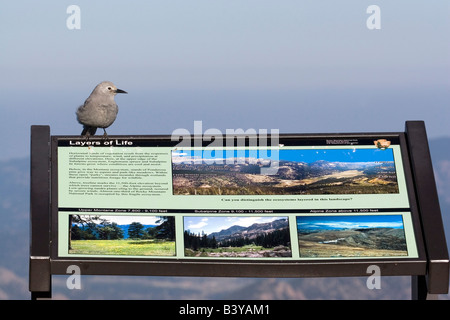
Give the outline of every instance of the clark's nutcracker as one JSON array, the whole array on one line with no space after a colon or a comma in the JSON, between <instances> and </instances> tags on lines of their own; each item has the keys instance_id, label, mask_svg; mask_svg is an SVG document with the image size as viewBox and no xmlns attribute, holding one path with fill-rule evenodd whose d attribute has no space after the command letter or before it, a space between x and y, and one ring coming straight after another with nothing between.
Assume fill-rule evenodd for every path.
<instances>
[{"instance_id":1,"label":"clark's nutcracker","mask_svg":"<svg viewBox=\"0 0 450 320\"><path fill-rule=\"evenodd\" d=\"M97 85L90 95L86 100L84 104L79 107L76 112L78 122L84 126L81 135L87 138L91 136L95 135L97 128L101 128L105 131L103 137L107 137L106 129L115 121L118 111L118 107L113 97L118 93L128 93L125 91L117 88L112 82L104 81Z\"/></svg>"}]
</instances>

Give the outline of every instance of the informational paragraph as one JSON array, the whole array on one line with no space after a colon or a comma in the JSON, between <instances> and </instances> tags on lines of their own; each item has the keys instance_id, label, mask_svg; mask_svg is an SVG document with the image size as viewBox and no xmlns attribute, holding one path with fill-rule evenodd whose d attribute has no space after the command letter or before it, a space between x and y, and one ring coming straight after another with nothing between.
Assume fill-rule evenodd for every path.
<instances>
[{"instance_id":1,"label":"informational paragraph","mask_svg":"<svg viewBox=\"0 0 450 320\"><path fill-rule=\"evenodd\" d=\"M138 152L134 153L126 152L104 152L86 153L69 152L68 166L69 190L69 195L83 195L98 196L102 195L113 196L156 196L169 192L169 183L166 178L162 181L158 182L159 178L164 178L169 176L167 165L167 161L160 157L158 152Z\"/></svg>"},{"instance_id":2,"label":"informational paragraph","mask_svg":"<svg viewBox=\"0 0 450 320\"><path fill-rule=\"evenodd\" d=\"M169 189L168 183L137 182L107 182L97 181L87 182L69 181L69 195L90 195L95 196L99 195L116 196L144 196L149 195L153 196L167 193Z\"/></svg>"}]
</instances>

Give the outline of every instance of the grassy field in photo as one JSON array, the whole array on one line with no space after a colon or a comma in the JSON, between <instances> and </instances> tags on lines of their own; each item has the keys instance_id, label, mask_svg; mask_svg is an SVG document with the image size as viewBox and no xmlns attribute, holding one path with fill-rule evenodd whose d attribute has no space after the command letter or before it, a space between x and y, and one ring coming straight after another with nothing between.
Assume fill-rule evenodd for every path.
<instances>
[{"instance_id":1,"label":"grassy field in photo","mask_svg":"<svg viewBox=\"0 0 450 320\"><path fill-rule=\"evenodd\" d=\"M141 240L131 239L122 239L118 240L72 240L72 247L69 251L70 254L101 255L113 255L136 256L175 256L175 241L171 241L154 239Z\"/></svg>"},{"instance_id":2,"label":"grassy field in photo","mask_svg":"<svg viewBox=\"0 0 450 320\"><path fill-rule=\"evenodd\" d=\"M380 249L360 247L347 245L329 244L318 244L317 242L309 241L300 241L300 256L309 258L322 257L328 257L332 258L343 257L382 257L403 256L407 256L408 254L407 250L400 250Z\"/></svg>"},{"instance_id":3,"label":"grassy field in photo","mask_svg":"<svg viewBox=\"0 0 450 320\"><path fill-rule=\"evenodd\" d=\"M402 215L370 215L350 216L301 216L297 217L297 226L300 256L305 257L378 257L407 256L408 254Z\"/></svg>"},{"instance_id":4,"label":"grassy field in photo","mask_svg":"<svg viewBox=\"0 0 450 320\"><path fill-rule=\"evenodd\" d=\"M193 250L189 248L185 248L185 257L235 257L258 258L281 257L291 257L292 255L290 248L286 247L280 246L276 248L265 248L262 246L252 244L239 247L230 247L208 248L200 248L197 250Z\"/></svg>"},{"instance_id":5,"label":"grassy field in photo","mask_svg":"<svg viewBox=\"0 0 450 320\"><path fill-rule=\"evenodd\" d=\"M208 248L201 248L195 251L189 248L185 248L185 256L198 256L202 257L217 256L225 256L228 254L244 254L244 255L263 250L265 249L261 246L248 245L241 247L232 247Z\"/></svg>"}]
</instances>

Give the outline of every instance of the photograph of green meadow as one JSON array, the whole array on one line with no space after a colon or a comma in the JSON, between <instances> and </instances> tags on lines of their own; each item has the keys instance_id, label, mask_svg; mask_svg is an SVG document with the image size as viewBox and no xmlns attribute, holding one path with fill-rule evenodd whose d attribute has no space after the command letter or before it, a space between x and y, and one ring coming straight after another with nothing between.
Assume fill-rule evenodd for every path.
<instances>
[{"instance_id":1,"label":"photograph of green meadow","mask_svg":"<svg viewBox=\"0 0 450 320\"><path fill-rule=\"evenodd\" d=\"M176 252L175 247L175 220L173 216L116 216L94 215L69 215L69 254L86 255L100 255L139 256L175 256Z\"/></svg>"}]
</instances>

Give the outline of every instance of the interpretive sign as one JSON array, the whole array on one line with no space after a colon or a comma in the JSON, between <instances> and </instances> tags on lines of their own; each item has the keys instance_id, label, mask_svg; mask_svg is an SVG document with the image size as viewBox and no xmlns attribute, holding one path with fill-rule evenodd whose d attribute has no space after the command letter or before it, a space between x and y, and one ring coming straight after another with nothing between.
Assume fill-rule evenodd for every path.
<instances>
[{"instance_id":1,"label":"interpretive sign","mask_svg":"<svg viewBox=\"0 0 450 320\"><path fill-rule=\"evenodd\" d=\"M251 148L182 148L174 146L153 146L146 139L116 139L109 141L91 141L88 146L84 141L59 139L57 143L58 173L58 257L155 257L169 259L234 259L293 260L382 257L404 257L417 258L418 254L401 153L398 139L391 139L388 147L381 149L373 139L357 138L342 141L326 138L296 140L296 145L278 146L271 149ZM261 174L263 168L273 168L270 175Z\"/></svg>"},{"instance_id":2,"label":"interpretive sign","mask_svg":"<svg viewBox=\"0 0 450 320\"><path fill-rule=\"evenodd\" d=\"M51 136L51 159L49 166L51 190L50 229L48 264L54 274L64 273L69 264L78 264L85 274L106 274L283 277L326 276L364 276L368 265L376 264L381 267L382 275L426 275L428 264L422 224L425 215L418 205L410 148L405 133L364 134L330 135L279 135L268 143L260 137L237 136L223 144L201 137L133 136L86 140L71 136ZM44 267L42 261L33 263ZM448 269L448 260L443 267Z\"/></svg>"}]
</instances>

